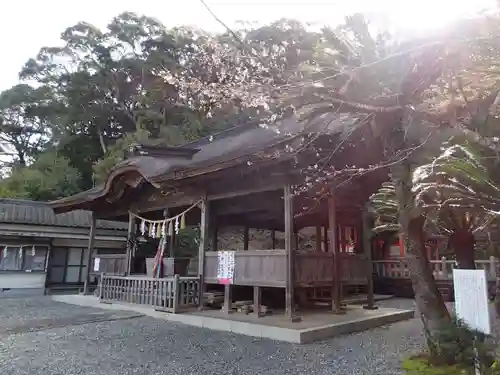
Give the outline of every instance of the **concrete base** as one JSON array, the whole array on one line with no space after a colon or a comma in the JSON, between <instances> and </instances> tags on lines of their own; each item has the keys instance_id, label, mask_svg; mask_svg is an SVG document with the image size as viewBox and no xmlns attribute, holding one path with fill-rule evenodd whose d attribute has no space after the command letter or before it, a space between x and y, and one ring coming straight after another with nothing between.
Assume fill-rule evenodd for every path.
<instances>
[{"instance_id":1,"label":"concrete base","mask_svg":"<svg viewBox=\"0 0 500 375\"><path fill-rule=\"evenodd\" d=\"M216 330L298 344L302 344L325 339L344 334L362 331L403 320L412 319L415 311L384 308L376 310L365 310L360 306L348 305L346 315L334 315L328 312L301 312L302 321L298 323L293 323L282 314L277 314L259 318L252 314L246 315L242 313L225 314L217 310L196 311L179 314L174 314L159 312L147 306L127 304L102 304L96 297L79 295L59 295L51 297L56 301L84 306L88 306L108 309L133 311L156 318L179 323Z\"/></svg>"}]
</instances>

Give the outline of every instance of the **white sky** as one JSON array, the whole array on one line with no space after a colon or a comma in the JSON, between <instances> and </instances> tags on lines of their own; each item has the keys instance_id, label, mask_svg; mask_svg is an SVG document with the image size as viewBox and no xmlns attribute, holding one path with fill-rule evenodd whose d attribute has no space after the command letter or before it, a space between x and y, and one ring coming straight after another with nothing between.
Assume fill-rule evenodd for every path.
<instances>
[{"instance_id":1,"label":"white sky","mask_svg":"<svg viewBox=\"0 0 500 375\"><path fill-rule=\"evenodd\" d=\"M2 4L0 15L0 47L2 57L0 67L0 91L17 83L17 75L21 67L28 58L35 56L41 46L57 45L60 33L67 27L83 20L103 28L115 16L124 11L132 11L157 18L168 26L187 24L214 31L222 29L198 0L86 0L82 2L76 2L56 0L15 0ZM367 12L388 18L400 28L408 30L422 30L439 26L453 18L492 6L496 0L420 0L416 2L408 0L271 0L205 0L211 8L223 21L232 26L237 20L268 22L284 17L298 19L302 21L335 24L342 20L345 15L359 11Z\"/></svg>"}]
</instances>

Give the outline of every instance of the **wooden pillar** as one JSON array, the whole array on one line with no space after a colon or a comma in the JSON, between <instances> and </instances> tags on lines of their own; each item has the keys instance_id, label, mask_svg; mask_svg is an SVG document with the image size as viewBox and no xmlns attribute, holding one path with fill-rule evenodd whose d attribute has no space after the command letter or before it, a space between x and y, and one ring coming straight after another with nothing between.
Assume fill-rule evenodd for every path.
<instances>
[{"instance_id":1,"label":"wooden pillar","mask_svg":"<svg viewBox=\"0 0 500 375\"><path fill-rule=\"evenodd\" d=\"M170 236L166 235L165 238L167 239L163 246L165 246L163 250L165 252L167 245L168 247L168 258L174 258L175 256L175 230L173 230L171 235ZM168 219L170 215L169 214L169 210L167 207L163 212L163 217L164 219ZM173 266L174 270L175 268L175 263Z\"/></svg>"},{"instance_id":2,"label":"wooden pillar","mask_svg":"<svg viewBox=\"0 0 500 375\"><path fill-rule=\"evenodd\" d=\"M210 250L213 251L218 251L218 228L215 215L214 217L213 215L210 220L211 221L210 226L211 245L212 245Z\"/></svg>"},{"instance_id":3,"label":"wooden pillar","mask_svg":"<svg viewBox=\"0 0 500 375\"><path fill-rule=\"evenodd\" d=\"M336 204L334 197L330 196L328 199L328 202L329 228L331 232L330 245L332 253L333 269L333 280L331 293L332 295L332 311L337 314L342 314L343 312L341 304L341 280L340 273L341 271L337 237L338 236L336 214Z\"/></svg>"},{"instance_id":4,"label":"wooden pillar","mask_svg":"<svg viewBox=\"0 0 500 375\"><path fill-rule=\"evenodd\" d=\"M83 294L89 294L90 276L91 272L92 260L96 228L96 217L93 211L91 214L91 224L89 233L88 250L86 262L86 275L85 279L84 284Z\"/></svg>"},{"instance_id":5,"label":"wooden pillar","mask_svg":"<svg viewBox=\"0 0 500 375\"><path fill-rule=\"evenodd\" d=\"M373 234L372 229L372 221L367 206L362 213L362 244L366 258L367 264L367 304L362 308L372 310L379 308L375 306L374 295L373 273L372 252L372 238Z\"/></svg>"},{"instance_id":6,"label":"wooden pillar","mask_svg":"<svg viewBox=\"0 0 500 375\"><path fill-rule=\"evenodd\" d=\"M316 252L321 252L322 250L322 233L321 228L320 226L316 226Z\"/></svg>"},{"instance_id":7,"label":"wooden pillar","mask_svg":"<svg viewBox=\"0 0 500 375\"><path fill-rule=\"evenodd\" d=\"M256 316L259 317L261 316L260 310L261 302L261 288L258 286L254 286L253 289L253 311Z\"/></svg>"},{"instance_id":8,"label":"wooden pillar","mask_svg":"<svg viewBox=\"0 0 500 375\"><path fill-rule=\"evenodd\" d=\"M204 198L200 204L201 215L200 222L200 237L198 253L198 265L199 287L199 293L198 297L199 305L199 309L203 309L203 305L205 288L204 278L205 260L205 248L208 238L209 213L209 202Z\"/></svg>"},{"instance_id":9,"label":"wooden pillar","mask_svg":"<svg viewBox=\"0 0 500 375\"><path fill-rule=\"evenodd\" d=\"M286 262L287 266L286 271L286 282L285 293L286 313L287 317L291 319L292 322L297 322L301 320L300 318L295 316L294 295L294 261L295 253L293 223L294 218L293 197L290 184L284 187L284 212L285 216L284 220L285 224L285 246Z\"/></svg>"},{"instance_id":10,"label":"wooden pillar","mask_svg":"<svg viewBox=\"0 0 500 375\"><path fill-rule=\"evenodd\" d=\"M272 249L275 249L276 247L276 231L274 230L272 230L271 233Z\"/></svg>"},{"instance_id":11,"label":"wooden pillar","mask_svg":"<svg viewBox=\"0 0 500 375\"><path fill-rule=\"evenodd\" d=\"M399 241L400 251L400 256L402 259L405 255L405 238L404 234L400 234L398 237Z\"/></svg>"},{"instance_id":12,"label":"wooden pillar","mask_svg":"<svg viewBox=\"0 0 500 375\"><path fill-rule=\"evenodd\" d=\"M171 235L170 238L169 245L168 243L169 249L169 257L174 258L175 258L175 253L176 235L175 230L173 230Z\"/></svg>"},{"instance_id":13,"label":"wooden pillar","mask_svg":"<svg viewBox=\"0 0 500 375\"><path fill-rule=\"evenodd\" d=\"M126 275L130 275L131 271L132 262L132 258L133 254L132 253L133 249L132 242L133 237L135 234L135 218L133 214L129 212L129 218L128 229L126 255L127 256L126 263Z\"/></svg>"},{"instance_id":14,"label":"wooden pillar","mask_svg":"<svg viewBox=\"0 0 500 375\"><path fill-rule=\"evenodd\" d=\"M224 285L224 301L222 311L227 314L233 313L232 312L232 300L231 287L231 283L230 285L229 283Z\"/></svg>"},{"instance_id":15,"label":"wooden pillar","mask_svg":"<svg viewBox=\"0 0 500 375\"><path fill-rule=\"evenodd\" d=\"M342 253L345 252L345 227L338 226L337 228L338 230L337 241L339 244L338 248L338 252Z\"/></svg>"},{"instance_id":16,"label":"wooden pillar","mask_svg":"<svg viewBox=\"0 0 500 375\"><path fill-rule=\"evenodd\" d=\"M244 236L243 240L244 244L244 250L248 250L249 246L249 229L246 225L244 228Z\"/></svg>"},{"instance_id":17,"label":"wooden pillar","mask_svg":"<svg viewBox=\"0 0 500 375\"><path fill-rule=\"evenodd\" d=\"M328 252L328 227L326 224L323 228L323 232L324 236L323 238L324 244L324 252Z\"/></svg>"}]
</instances>

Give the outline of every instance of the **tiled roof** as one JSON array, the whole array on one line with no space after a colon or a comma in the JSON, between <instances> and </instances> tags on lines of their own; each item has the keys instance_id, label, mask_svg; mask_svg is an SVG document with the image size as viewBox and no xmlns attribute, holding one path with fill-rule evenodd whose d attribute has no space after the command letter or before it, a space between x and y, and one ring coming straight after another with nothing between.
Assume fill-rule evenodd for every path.
<instances>
[{"instance_id":1,"label":"tiled roof","mask_svg":"<svg viewBox=\"0 0 500 375\"><path fill-rule=\"evenodd\" d=\"M46 226L68 227L81 228L90 228L91 214L89 211L78 210L62 214L55 215L53 210L44 202L31 201L27 200L4 199L0 199L0 223L21 224L26 224ZM126 223L103 220L97 220L97 228L104 229L127 230L128 224Z\"/></svg>"}]
</instances>

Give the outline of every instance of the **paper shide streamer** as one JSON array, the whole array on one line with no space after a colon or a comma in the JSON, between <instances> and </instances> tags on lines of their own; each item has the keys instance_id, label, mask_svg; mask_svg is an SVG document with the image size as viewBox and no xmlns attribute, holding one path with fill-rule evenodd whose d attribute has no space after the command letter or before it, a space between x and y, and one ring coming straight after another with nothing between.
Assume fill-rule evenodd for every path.
<instances>
[{"instance_id":1,"label":"paper shide streamer","mask_svg":"<svg viewBox=\"0 0 500 375\"><path fill-rule=\"evenodd\" d=\"M186 227L186 219L185 217L188 212L197 206L202 201L200 200L181 213L173 217L160 220L150 220L130 212L130 214L140 220L140 232L142 236L148 236L152 238L164 238L167 236L172 236L174 233L177 234Z\"/></svg>"}]
</instances>

